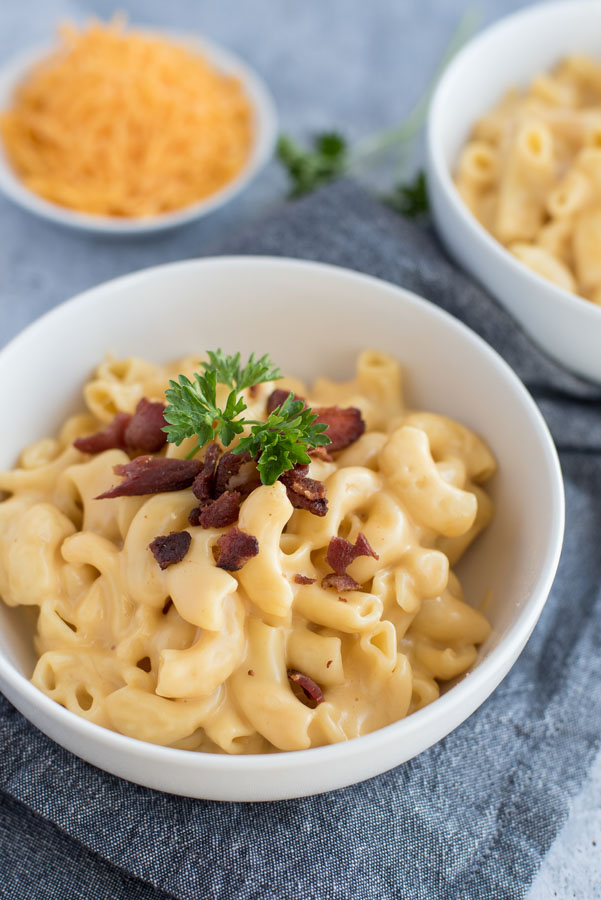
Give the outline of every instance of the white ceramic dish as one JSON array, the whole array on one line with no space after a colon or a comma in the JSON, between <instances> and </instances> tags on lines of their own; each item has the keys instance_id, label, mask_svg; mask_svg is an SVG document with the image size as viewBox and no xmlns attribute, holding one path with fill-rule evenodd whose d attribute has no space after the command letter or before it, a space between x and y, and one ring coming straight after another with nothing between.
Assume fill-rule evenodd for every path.
<instances>
[{"instance_id":1,"label":"white ceramic dish","mask_svg":"<svg viewBox=\"0 0 601 900\"><path fill-rule=\"evenodd\" d=\"M321 792L368 778L417 755L465 720L491 693L518 657L540 614L554 578L562 544L564 513L562 478L554 445L536 405L511 369L487 344L454 318L415 295L378 280L349 271L313 263L273 258L224 257L166 265L108 282L69 301L34 323L0 352L0 386L20 383L19 394L5 389L3 415L12 424L0 444L0 468L12 466L22 446L53 432L66 415L81 406L80 389L95 363L109 350L120 356L135 354L159 361L216 346L232 350L268 352L287 371L308 379L320 373L339 378L350 377L357 352L368 345L396 355L404 364L408 404L448 414L481 433L497 455L500 471L491 484L496 507L495 519L459 568L467 596L480 603L490 588L493 597L487 611L494 629L473 672L431 705L398 723L346 743L298 752L235 757L181 751L146 744L101 728L63 709L27 681L33 667L30 632L17 611L0 606L0 688L25 716L60 744L99 767L133 781L172 793L222 800L273 800ZM295 310L293 328L285 310ZM42 389L51 372L52 389Z\"/></svg>"},{"instance_id":2,"label":"white ceramic dish","mask_svg":"<svg viewBox=\"0 0 601 900\"><path fill-rule=\"evenodd\" d=\"M601 308L554 285L520 263L481 226L463 202L453 184L452 175L460 152L476 120L495 105L510 87L527 85L537 73L548 70L565 55L577 52L601 58L601 3L596 0L579 0L575 2L550 3L529 8L500 21L470 42L454 60L441 78L430 107L427 134L427 166L432 209L438 229L451 254L483 284L513 315L540 346L567 368L587 378L601 383Z\"/></svg>"},{"instance_id":3,"label":"white ceramic dish","mask_svg":"<svg viewBox=\"0 0 601 900\"><path fill-rule=\"evenodd\" d=\"M64 226L95 232L118 235L134 235L164 230L179 226L204 216L222 206L242 191L271 157L277 133L277 119L274 101L264 82L255 72L232 53L200 37L170 33L166 36L179 41L202 53L220 70L238 78L242 83L253 110L255 138L252 150L246 165L235 178L222 188L201 201L176 211L142 219L125 219L81 213L48 201L28 189L20 180L10 165L0 140L0 190L14 202L31 212ZM0 70L0 110L5 110L10 105L15 88L27 74L31 67L52 52L52 45L28 51L4 64Z\"/></svg>"}]
</instances>

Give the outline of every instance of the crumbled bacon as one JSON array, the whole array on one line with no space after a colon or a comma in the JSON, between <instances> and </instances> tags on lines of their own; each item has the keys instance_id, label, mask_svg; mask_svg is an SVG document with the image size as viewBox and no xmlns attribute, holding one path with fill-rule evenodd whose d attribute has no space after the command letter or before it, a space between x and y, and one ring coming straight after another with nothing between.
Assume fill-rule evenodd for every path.
<instances>
[{"instance_id":1,"label":"crumbled bacon","mask_svg":"<svg viewBox=\"0 0 601 900\"><path fill-rule=\"evenodd\" d=\"M328 457L331 452L344 449L358 439L365 432L365 423L359 409L355 407L342 408L337 406L329 407L315 407L311 410L317 417L314 424L324 424L328 426L325 433L332 443L323 448L314 448L312 452L316 455L321 455L321 449ZM284 402L289 392L283 389L275 389L267 400L267 411L268 415ZM304 401L304 399L295 394L294 399Z\"/></svg>"},{"instance_id":2,"label":"crumbled bacon","mask_svg":"<svg viewBox=\"0 0 601 900\"><path fill-rule=\"evenodd\" d=\"M368 556L377 560L380 557L374 552L369 543L363 534L359 533L356 541L354 545L344 538L338 537L332 537L329 543L326 559L328 563L337 575L342 575L346 574L346 568L357 558L361 556Z\"/></svg>"},{"instance_id":3,"label":"crumbled bacon","mask_svg":"<svg viewBox=\"0 0 601 900\"><path fill-rule=\"evenodd\" d=\"M321 517L326 516L328 509L328 503L327 499L309 500L288 490L287 492L289 500L295 508L307 510L314 515Z\"/></svg>"},{"instance_id":4,"label":"crumbled bacon","mask_svg":"<svg viewBox=\"0 0 601 900\"><path fill-rule=\"evenodd\" d=\"M193 507L188 516L188 521L190 525L196 527L200 525L200 514L202 510L203 506Z\"/></svg>"},{"instance_id":5,"label":"crumbled bacon","mask_svg":"<svg viewBox=\"0 0 601 900\"><path fill-rule=\"evenodd\" d=\"M167 434L162 430L167 423L163 416L165 405L160 402L154 402L143 398L138 402L135 412L126 428L124 436L126 445L128 449L141 451L145 453L158 452L165 444L167 440Z\"/></svg>"},{"instance_id":6,"label":"crumbled bacon","mask_svg":"<svg viewBox=\"0 0 601 900\"><path fill-rule=\"evenodd\" d=\"M297 464L293 469L285 471L279 478L286 488L288 497L292 505L296 508L305 509L317 516L325 516L327 512L327 503L325 485L321 482L307 476L308 465Z\"/></svg>"},{"instance_id":7,"label":"crumbled bacon","mask_svg":"<svg viewBox=\"0 0 601 900\"><path fill-rule=\"evenodd\" d=\"M166 444L167 437L163 429L166 423L164 417L164 404L143 398L138 402L134 416L122 412L117 414L104 430L88 437L79 438L74 441L74 446L81 451L93 454L116 448L125 449L131 452L138 451L145 453L151 453L159 451Z\"/></svg>"},{"instance_id":8,"label":"crumbled bacon","mask_svg":"<svg viewBox=\"0 0 601 900\"><path fill-rule=\"evenodd\" d=\"M112 421L103 430L89 436L77 438L74 442L74 446L80 451L91 454L96 454L111 449L125 449L125 432L132 418L128 413L121 412L116 414Z\"/></svg>"},{"instance_id":9,"label":"crumbled bacon","mask_svg":"<svg viewBox=\"0 0 601 900\"><path fill-rule=\"evenodd\" d=\"M340 537L330 538L326 559L334 571L323 578L321 583L323 588L333 588L338 591L361 589L360 585L346 572L346 568L359 556L369 556L377 560L379 556L373 550L363 534L360 532L354 545L347 540Z\"/></svg>"},{"instance_id":10,"label":"crumbled bacon","mask_svg":"<svg viewBox=\"0 0 601 900\"><path fill-rule=\"evenodd\" d=\"M185 531L173 532L169 535L156 537L150 544L149 547L162 571L173 564L181 561L185 556L189 549L191 541L191 535Z\"/></svg>"},{"instance_id":11,"label":"crumbled bacon","mask_svg":"<svg viewBox=\"0 0 601 900\"><path fill-rule=\"evenodd\" d=\"M258 554L259 546L257 538L243 532L235 526L218 539L216 543L218 553L216 562L217 566L228 571L238 571L252 558Z\"/></svg>"},{"instance_id":12,"label":"crumbled bacon","mask_svg":"<svg viewBox=\"0 0 601 900\"><path fill-rule=\"evenodd\" d=\"M207 501L214 497L213 491L215 478L215 471L218 457L220 452L217 444L211 443L206 450L203 462L203 468L196 477L192 486L192 490L196 498L202 503Z\"/></svg>"},{"instance_id":13,"label":"crumbled bacon","mask_svg":"<svg viewBox=\"0 0 601 900\"><path fill-rule=\"evenodd\" d=\"M341 408L337 406L312 408L317 417L314 424L326 424L329 428L324 432L331 442L326 448L329 453L344 449L358 439L365 432L365 423L359 409L354 407Z\"/></svg>"},{"instance_id":14,"label":"crumbled bacon","mask_svg":"<svg viewBox=\"0 0 601 900\"><path fill-rule=\"evenodd\" d=\"M225 492L218 498L193 509L189 515L189 523L195 526L199 525L203 528L220 528L232 525L238 520L241 496L238 491Z\"/></svg>"},{"instance_id":15,"label":"crumbled bacon","mask_svg":"<svg viewBox=\"0 0 601 900\"><path fill-rule=\"evenodd\" d=\"M124 480L119 484L98 496L97 499L105 499L123 496L135 496L182 490L190 486L193 482L201 467L201 463L196 459L186 460L174 458L155 458L148 456L141 456L124 465L118 465L114 467L114 473L124 476Z\"/></svg>"},{"instance_id":16,"label":"crumbled bacon","mask_svg":"<svg viewBox=\"0 0 601 900\"><path fill-rule=\"evenodd\" d=\"M361 585L354 580L351 576L346 574L340 575L331 572L322 579L321 586L327 589L332 588L338 591L360 590Z\"/></svg>"},{"instance_id":17,"label":"crumbled bacon","mask_svg":"<svg viewBox=\"0 0 601 900\"><path fill-rule=\"evenodd\" d=\"M328 462L332 462L333 458L330 454L325 446L319 446L308 449L308 453L310 457L322 460Z\"/></svg>"},{"instance_id":18,"label":"crumbled bacon","mask_svg":"<svg viewBox=\"0 0 601 900\"><path fill-rule=\"evenodd\" d=\"M278 388L271 393L267 400L266 411L268 416L277 408L283 404L291 392L288 390ZM304 398L298 396L295 393L293 396L294 400L299 400L304 402Z\"/></svg>"},{"instance_id":19,"label":"crumbled bacon","mask_svg":"<svg viewBox=\"0 0 601 900\"><path fill-rule=\"evenodd\" d=\"M303 701L308 701L307 704L313 708L324 701L324 697L320 688L310 677L299 672L293 669L288 669L287 674L292 686L297 686L301 689L302 693L295 692L296 696Z\"/></svg>"},{"instance_id":20,"label":"crumbled bacon","mask_svg":"<svg viewBox=\"0 0 601 900\"><path fill-rule=\"evenodd\" d=\"M315 583L316 579L301 574L297 574L293 577L296 584L306 585Z\"/></svg>"},{"instance_id":21,"label":"crumbled bacon","mask_svg":"<svg viewBox=\"0 0 601 900\"><path fill-rule=\"evenodd\" d=\"M248 466L248 471L241 473L242 466L254 461L248 451L239 454L229 451L222 455L217 466L214 484L214 496L218 497L226 490L236 490L245 496L253 490L259 483L259 477L255 466Z\"/></svg>"}]
</instances>

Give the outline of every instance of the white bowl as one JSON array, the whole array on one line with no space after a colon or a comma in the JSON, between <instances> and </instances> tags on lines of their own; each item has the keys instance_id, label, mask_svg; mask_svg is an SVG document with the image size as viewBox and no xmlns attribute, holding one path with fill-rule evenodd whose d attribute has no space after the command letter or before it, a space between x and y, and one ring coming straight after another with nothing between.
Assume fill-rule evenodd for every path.
<instances>
[{"instance_id":1,"label":"white bowl","mask_svg":"<svg viewBox=\"0 0 601 900\"><path fill-rule=\"evenodd\" d=\"M452 255L486 287L514 316L536 343L567 368L582 376L601 383L601 308L554 285L519 262L481 226L460 197L452 180L459 154L476 120L495 105L511 86L526 87L536 74L548 70L563 57L571 53L584 53L601 59L601 3L596 0L580 0L576 2L550 3L529 8L502 20L475 38L457 55L440 80L430 107L427 132L427 166L430 197L435 221L442 238Z\"/></svg>"},{"instance_id":2,"label":"white bowl","mask_svg":"<svg viewBox=\"0 0 601 900\"><path fill-rule=\"evenodd\" d=\"M36 194L24 185L10 164L0 139L0 190L14 202L29 211L61 225L99 233L119 235L134 235L170 229L202 217L224 205L243 190L271 157L277 133L277 119L274 101L264 82L254 71L231 52L197 36L170 33L162 36L176 40L203 54L219 70L238 78L242 84L253 111L254 141L248 161L238 175L223 187L206 198L181 209L146 218L131 219L83 213L53 203ZM26 51L0 68L0 111L6 110L11 104L15 88L26 76L33 66L52 52L53 45Z\"/></svg>"},{"instance_id":3,"label":"white bowl","mask_svg":"<svg viewBox=\"0 0 601 900\"><path fill-rule=\"evenodd\" d=\"M486 612L494 627L473 671L431 705L397 723L347 743L296 752L234 757L168 749L135 740L94 725L59 706L27 681L33 667L30 636L17 611L0 606L0 689L27 718L57 742L102 769L156 789L202 798L239 801L280 799L322 792L371 777L413 757L461 724L491 693L518 657L540 614L553 581L561 549L564 520L563 486L557 455L545 423L531 397L506 363L482 340L461 323L423 299L384 282L346 270L309 262L257 257L224 257L162 266L114 280L78 296L37 320L0 352L0 386L4 386L3 420L11 423L0 443L0 469L12 466L22 446L56 430L63 417L81 406L80 391L94 364L109 350L121 356L137 354L159 362L220 345L227 351L267 352L288 372L310 380L319 373L341 379L351 376L357 352L369 345L395 355L403 363L409 405L448 414L481 433L496 454L500 468L490 487L496 506L495 519L459 569L467 596L480 603L490 588L493 598ZM43 389L51 372L52 388ZM19 383L19 392L7 388Z\"/></svg>"}]
</instances>

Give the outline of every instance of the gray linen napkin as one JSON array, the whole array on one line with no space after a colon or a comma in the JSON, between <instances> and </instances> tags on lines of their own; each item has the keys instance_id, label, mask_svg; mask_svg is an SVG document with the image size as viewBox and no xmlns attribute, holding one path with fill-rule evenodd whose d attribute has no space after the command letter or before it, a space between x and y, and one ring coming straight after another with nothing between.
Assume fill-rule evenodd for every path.
<instances>
[{"instance_id":1,"label":"gray linen napkin","mask_svg":"<svg viewBox=\"0 0 601 900\"><path fill-rule=\"evenodd\" d=\"M167 895L186 900L312 900L438 900L497 900L522 898L567 813L568 799L582 781L601 740L601 555L597 549L601 525L601 390L563 371L533 346L509 316L447 260L432 234L393 215L350 182L339 182L277 214L252 233L232 241L223 251L299 256L349 266L413 289L467 322L507 359L538 399L561 452L567 495L567 538L558 576L542 617L522 656L493 696L460 728L417 758L366 783L317 797L269 804L222 804L172 797L123 782L84 763L41 735L0 696L0 736L3 749L0 791L4 791L4 811L0 816L0 857L11 862L0 866L0 896L12 898L161 898ZM94 890L81 890L93 878Z\"/></svg>"}]
</instances>

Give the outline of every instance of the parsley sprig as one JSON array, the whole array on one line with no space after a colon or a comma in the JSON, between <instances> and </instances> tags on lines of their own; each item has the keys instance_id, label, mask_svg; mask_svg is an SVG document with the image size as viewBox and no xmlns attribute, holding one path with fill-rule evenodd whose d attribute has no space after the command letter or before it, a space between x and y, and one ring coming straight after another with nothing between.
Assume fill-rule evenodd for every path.
<instances>
[{"instance_id":1,"label":"parsley sprig","mask_svg":"<svg viewBox=\"0 0 601 900\"><path fill-rule=\"evenodd\" d=\"M239 352L232 356L225 356L219 348L217 351L207 351L208 360L200 364L206 372L215 372L218 382L224 384L237 391L241 391L253 385L272 380L277 380L282 377L278 368L274 367L267 353L256 361L253 352L243 368L240 364L241 357Z\"/></svg>"},{"instance_id":2,"label":"parsley sprig","mask_svg":"<svg viewBox=\"0 0 601 900\"><path fill-rule=\"evenodd\" d=\"M334 132L324 132L315 136L312 146L308 151L284 134L280 137L277 146L277 156L287 170L291 181L290 198L296 198L312 192L316 188L341 175L347 170L348 162L347 142L342 136Z\"/></svg>"},{"instance_id":3,"label":"parsley sprig","mask_svg":"<svg viewBox=\"0 0 601 900\"><path fill-rule=\"evenodd\" d=\"M245 366L241 367L240 353L227 357L219 350L206 352L208 359L200 364L203 371L194 375L192 380L181 373L176 380L170 380L166 394L167 404L164 413L167 424L164 428L168 441L179 446L185 439L196 438L196 443L186 458L191 458L207 443L217 437L225 448L249 426L249 434L241 438L232 452L241 453L248 450L253 457L258 459L257 467L263 484L273 484L281 474L298 463L310 463L308 448L330 444L330 439L324 434L328 426L315 423L317 416L291 393L281 405L272 411L265 422L247 419L241 416L248 407L239 392L253 385L282 378L280 372L266 354L257 360L251 355ZM222 409L217 405L217 384L223 384L231 389Z\"/></svg>"},{"instance_id":4,"label":"parsley sprig","mask_svg":"<svg viewBox=\"0 0 601 900\"><path fill-rule=\"evenodd\" d=\"M307 451L309 448L328 445L331 441L324 433L327 428L326 424L314 424L317 417L301 400L296 400L291 392L284 402L270 414L266 422L252 422L250 434L242 438L233 452L238 453L248 450L253 457L259 456L257 467L263 484L272 484L285 471L294 467L297 463L306 464L311 461Z\"/></svg>"},{"instance_id":5,"label":"parsley sprig","mask_svg":"<svg viewBox=\"0 0 601 900\"><path fill-rule=\"evenodd\" d=\"M397 185L391 194L384 198L386 203L393 209L408 218L417 219L429 212L429 202L425 175L423 171L419 171L412 182Z\"/></svg>"}]
</instances>

